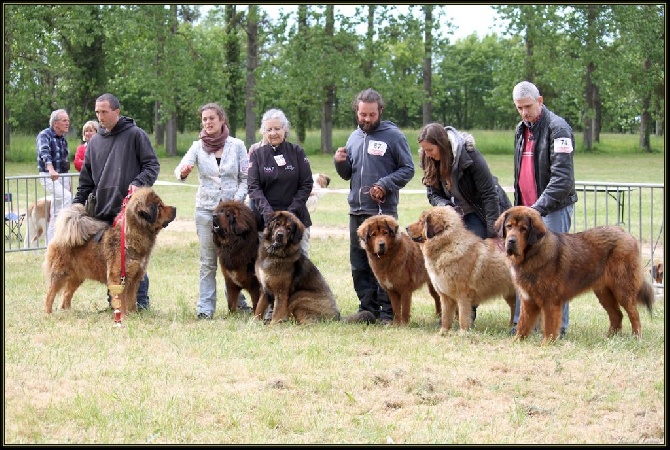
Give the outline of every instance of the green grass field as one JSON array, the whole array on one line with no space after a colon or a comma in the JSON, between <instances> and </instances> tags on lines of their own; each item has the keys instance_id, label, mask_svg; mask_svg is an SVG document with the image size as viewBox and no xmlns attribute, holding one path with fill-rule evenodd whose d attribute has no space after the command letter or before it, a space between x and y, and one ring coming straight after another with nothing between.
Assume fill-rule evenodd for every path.
<instances>
[{"instance_id":1,"label":"green grass field","mask_svg":"<svg viewBox=\"0 0 670 450\"><path fill-rule=\"evenodd\" d=\"M177 220L161 232L149 266L152 311L128 316L122 328L113 328L103 285L87 280L75 294L72 310L44 314L45 281L41 273L44 250L4 253L4 444L403 444L634 444L661 445L665 443L665 344L664 297L661 290L651 317L641 308L642 340L633 339L626 316L622 335L607 339L608 316L591 292L578 297L571 304L568 338L543 347L537 333L524 342L514 342L508 333L508 307L501 298L479 307L475 329L439 337L432 299L424 287L414 294L411 323L407 328L326 323L300 327L291 323L268 327L241 314L227 315L222 276L219 280L218 307L213 321L196 321L195 308L198 291L199 247L193 227L195 186L193 175L185 185L156 185L156 190L168 204L177 205ZM664 183L664 153L601 152L575 155L577 180ZM312 236L310 256L332 288L343 316L356 312L358 305L350 275L347 236ZM315 225L346 230L348 210L344 194L323 195L312 217ZM402 194L399 221L404 224L414 220L429 205L423 194ZM512 185L512 153L484 155L503 185ZM349 187L334 172L331 155L310 154L313 171L329 174L332 188ZM34 162L5 163L5 176L35 174ZM173 171L181 157L161 157L160 181L175 181ZM419 173L407 188L421 189ZM410 141L415 157L417 146Z\"/></svg>"}]
</instances>

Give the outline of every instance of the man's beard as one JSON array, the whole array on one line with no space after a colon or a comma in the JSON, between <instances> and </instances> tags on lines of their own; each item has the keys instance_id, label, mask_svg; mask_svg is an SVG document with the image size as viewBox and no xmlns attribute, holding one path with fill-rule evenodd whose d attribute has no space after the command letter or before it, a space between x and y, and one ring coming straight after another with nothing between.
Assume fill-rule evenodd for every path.
<instances>
[{"instance_id":1,"label":"man's beard","mask_svg":"<svg viewBox=\"0 0 670 450\"><path fill-rule=\"evenodd\" d=\"M381 119L380 117L377 121L373 122L364 122L360 121L358 124L362 131L366 133L369 133L375 130L379 125L380 123Z\"/></svg>"}]
</instances>

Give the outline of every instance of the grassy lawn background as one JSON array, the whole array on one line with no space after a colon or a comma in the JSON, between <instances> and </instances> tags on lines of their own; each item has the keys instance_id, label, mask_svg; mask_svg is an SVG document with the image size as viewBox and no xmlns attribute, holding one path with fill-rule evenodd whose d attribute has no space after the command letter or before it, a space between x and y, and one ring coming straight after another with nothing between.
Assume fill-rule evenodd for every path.
<instances>
[{"instance_id":1,"label":"grassy lawn background","mask_svg":"<svg viewBox=\"0 0 670 450\"><path fill-rule=\"evenodd\" d=\"M630 322L624 317L624 334L609 339L604 336L609 323L605 312L591 292L572 301L568 338L543 347L538 333L521 343L513 342L507 331L508 308L501 298L479 307L475 329L440 338L432 300L424 287L415 293L410 326L403 329L379 326L350 325L339 322L300 326L290 323L269 327L241 315L227 315L221 275L215 320L205 322L194 319L198 287L198 245L194 230L170 226L161 232L149 267L152 311L131 315L121 328L113 328L112 314L106 311L105 287L89 280L75 293L72 310L43 313L45 286L41 270L44 250L4 254L4 443L9 444L576 444L665 444L665 331L663 295L657 298L652 318L641 308L643 336L639 341L630 336ZM604 150L592 155L576 153L576 179L627 182L664 182L664 153L642 154L631 151L611 154ZM333 289L343 316L355 312L358 306L349 271L348 237L313 237L310 256ZM318 225L347 228L346 196L328 193L321 198L312 220ZM155 186L165 202L177 206L178 222L193 221L195 186ZM428 204L425 195L402 194L400 210L400 223L412 222ZM512 185L512 156L494 153L484 155L503 185ZM313 170L331 175L333 188L349 187L334 172L331 155L309 154ZM174 181L173 170L181 157L161 157L160 181ZM6 163L4 175L35 174L34 162ZM407 188L421 189L419 172ZM416 138L409 143L416 158Z\"/></svg>"}]
</instances>

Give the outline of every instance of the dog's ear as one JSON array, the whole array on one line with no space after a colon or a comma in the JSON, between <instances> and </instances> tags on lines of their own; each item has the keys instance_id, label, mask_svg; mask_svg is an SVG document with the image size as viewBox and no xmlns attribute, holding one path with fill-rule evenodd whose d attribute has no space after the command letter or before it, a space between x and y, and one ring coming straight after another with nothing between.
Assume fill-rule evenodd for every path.
<instances>
[{"instance_id":1,"label":"dog's ear","mask_svg":"<svg viewBox=\"0 0 670 450\"><path fill-rule=\"evenodd\" d=\"M506 222L508 215L508 211L504 211L498 218L495 223L495 227L497 230L499 238L500 237L504 239L506 236L505 222Z\"/></svg>"},{"instance_id":2,"label":"dog's ear","mask_svg":"<svg viewBox=\"0 0 670 450\"><path fill-rule=\"evenodd\" d=\"M530 246L536 244L541 238L545 236L547 230L541 217L539 213L528 215L528 226L527 245Z\"/></svg>"},{"instance_id":3,"label":"dog's ear","mask_svg":"<svg viewBox=\"0 0 670 450\"><path fill-rule=\"evenodd\" d=\"M363 223L358 227L357 232L359 238L362 243L366 243L369 238L368 228L369 228L367 223Z\"/></svg>"},{"instance_id":4,"label":"dog's ear","mask_svg":"<svg viewBox=\"0 0 670 450\"><path fill-rule=\"evenodd\" d=\"M158 209L157 204L153 202L149 204L147 209L138 209L138 215L151 224L155 223L158 215Z\"/></svg>"},{"instance_id":5,"label":"dog's ear","mask_svg":"<svg viewBox=\"0 0 670 450\"><path fill-rule=\"evenodd\" d=\"M444 226L441 221L436 221L431 214L427 214L425 218L425 229L426 239L430 239L444 231Z\"/></svg>"},{"instance_id":6,"label":"dog's ear","mask_svg":"<svg viewBox=\"0 0 670 450\"><path fill-rule=\"evenodd\" d=\"M301 242L303 236L303 232L299 225L298 224L297 220L300 220L298 219L294 220L296 221L292 221L291 226L292 243L297 244Z\"/></svg>"},{"instance_id":7,"label":"dog's ear","mask_svg":"<svg viewBox=\"0 0 670 450\"><path fill-rule=\"evenodd\" d=\"M389 233L392 238L395 238L398 232L398 224L393 224L388 221L386 221L386 225Z\"/></svg>"}]
</instances>

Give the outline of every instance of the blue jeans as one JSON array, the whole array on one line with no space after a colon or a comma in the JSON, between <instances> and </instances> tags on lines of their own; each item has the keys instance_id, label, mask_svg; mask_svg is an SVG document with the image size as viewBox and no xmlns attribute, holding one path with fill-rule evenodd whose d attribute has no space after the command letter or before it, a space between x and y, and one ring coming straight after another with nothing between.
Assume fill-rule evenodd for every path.
<instances>
[{"instance_id":1,"label":"blue jeans","mask_svg":"<svg viewBox=\"0 0 670 450\"><path fill-rule=\"evenodd\" d=\"M570 205L562 209L553 212L543 217L543 221L547 228L552 231L558 233L564 233L569 232L571 225L571 219L574 209L574 205ZM566 301L563 308L561 329L566 331L569 323L569 302ZM517 293L514 320L515 328L519 318L520 308L520 300Z\"/></svg>"},{"instance_id":2,"label":"blue jeans","mask_svg":"<svg viewBox=\"0 0 670 450\"><path fill-rule=\"evenodd\" d=\"M199 290L197 305L197 313L203 313L212 316L216 309L217 297L216 278L218 263L212 232L212 224L213 218L211 210L196 208L195 215L196 232L199 239L200 249Z\"/></svg>"}]
</instances>

